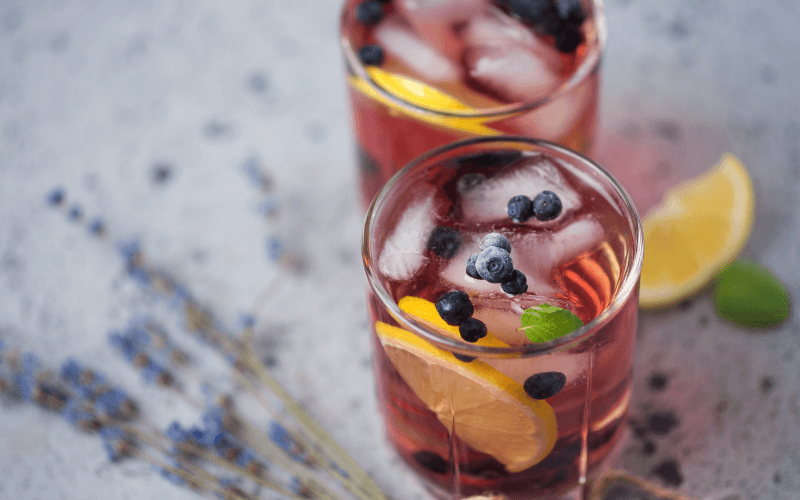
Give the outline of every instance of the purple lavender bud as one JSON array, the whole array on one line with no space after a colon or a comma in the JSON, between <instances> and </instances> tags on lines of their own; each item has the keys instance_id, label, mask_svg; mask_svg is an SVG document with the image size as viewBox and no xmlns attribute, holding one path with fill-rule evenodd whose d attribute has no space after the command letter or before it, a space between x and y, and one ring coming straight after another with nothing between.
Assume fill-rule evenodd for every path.
<instances>
[{"instance_id":1,"label":"purple lavender bud","mask_svg":"<svg viewBox=\"0 0 800 500\"><path fill-rule=\"evenodd\" d=\"M80 374L83 372L83 368L79 362L73 358L69 358L62 364L60 377L64 381L73 384L79 383Z\"/></svg>"},{"instance_id":2,"label":"purple lavender bud","mask_svg":"<svg viewBox=\"0 0 800 500\"><path fill-rule=\"evenodd\" d=\"M173 421L167 428L165 431L165 435L171 440L176 443L181 443L187 441L188 432L182 428L179 422Z\"/></svg>"},{"instance_id":3,"label":"purple lavender bud","mask_svg":"<svg viewBox=\"0 0 800 500\"><path fill-rule=\"evenodd\" d=\"M267 241L267 253L269 260L274 261L279 260L282 255L284 250L282 241L276 237L270 236Z\"/></svg>"},{"instance_id":4,"label":"purple lavender bud","mask_svg":"<svg viewBox=\"0 0 800 500\"><path fill-rule=\"evenodd\" d=\"M136 238L130 238L132 239L118 241L115 245L117 251L120 255L124 261L129 262L139 255L140 251L140 241Z\"/></svg>"},{"instance_id":5,"label":"purple lavender bud","mask_svg":"<svg viewBox=\"0 0 800 500\"><path fill-rule=\"evenodd\" d=\"M103 232L105 227L103 221L100 217L94 217L89 223L87 227L89 233L95 235L99 235Z\"/></svg>"},{"instance_id":6,"label":"purple lavender bud","mask_svg":"<svg viewBox=\"0 0 800 500\"><path fill-rule=\"evenodd\" d=\"M35 383L34 377L28 374L22 373L18 373L13 376L13 381L17 391L18 396L24 401L28 402L32 402Z\"/></svg>"},{"instance_id":7,"label":"purple lavender bud","mask_svg":"<svg viewBox=\"0 0 800 500\"><path fill-rule=\"evenodd\" d=\"M61 188L55 188L49 192L46 198L47 203L52 206L56 206L61 204L64 198L64 190Z\"/></svg>"},{"instance_id":8,"label":"purple lavender bud","mask_svg":"<svg viewBox=\"0 0 800 500\"><path fill-rule=\"evenodd\" d=\"M249 448L244 448L236 459L235 464L239 467L243 468L247 467L250 463L252 461L256 458L256 454L253 450Z\"/></svg>"},{"instance_id":9,"label":"purple lavender bud","mask_svg":"<svg viewBox=\"0 0 800 500\"><path fill-rule=\"evenodd\" d=\"M22 357L23 368L25 372L31 375L35 375L39 370L41 366L41 363L39 359L35 354L31 353L24 353Z\"/></svg>"},{"instance_id":10,"label":"purple lavender bud","mask_svg":"<svg viewBox=\"0 0 800 500\"><path fill-rule=\"evenodd\" d=\"M95 403L95 411L116 418L120 416L122 411L122 406L128 398L126 394L122 389L113 388L99 395Z\"/></svg>"},{"instance_id":11,"label":"purple lavender bud","mask_svg":"<svg viewBox=\"0 0 800 500\"><path fill-rule=\"evenodd\" d=\"M81 217L82 213L82 211L79 205L75 204L70 209L68 213L68 219L72 221L76 221L77 220Z\"/></svg>"},{"instance_id":12,"label":"purple lavender bud","mask_svg":"<svg viewBox=\"0 0 800 500\"><path fill-rule=\"evenodd\" d=\"M140 285L145 286L149 285L150 281L150 276L142 267L134 266L129 269L129 277Z\"/></svg>"}]
</instances>

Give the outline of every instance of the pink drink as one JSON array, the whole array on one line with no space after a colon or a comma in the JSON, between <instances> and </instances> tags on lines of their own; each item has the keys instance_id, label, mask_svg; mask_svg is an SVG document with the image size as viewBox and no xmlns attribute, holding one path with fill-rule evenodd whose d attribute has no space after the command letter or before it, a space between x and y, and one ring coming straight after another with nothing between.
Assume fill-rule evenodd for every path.
<instances>
[{"instance_id":1,"label":"pink drink","mask_svg":"<svg viewBox=\"0 0 800 500\"><path fill-rule=\"evenodd\" d=\"M364 0L348 0L344 6L341 22L341 39L347 67L352 115L359 154L362 197L365 206L389 178L410 160L433 148L461 139L482 135L514 134L556 142L582 153L590 154L596 133L600 77L599 72L600 55L605 37L605 24L601 0L574 0L580 4L579 24L551 26L543 21L531 21L518 15L507 0L394 0L380 3L383 14L376 23L364 22L356 12ZM365 63L358 51L367 45L381 47L382 61ZM562 33L572 34L572 41L561 41ZM560 0L552 5L565 4L573 0Z\"/></svg>"},{"instance_id":2,"label":"pink drink","mask_svg":"<svg viewBox=\"0 0 800 500\"><path fill-rule=\"evenodd\" d=\"M521 462L503 449L475 449L458 434L473 431L459 426L460 410L456 408L451 433L425 400L427 390L416 374L390 356L383 336L373 335L374 359L378 396L390 443L438 497L454 498L491 492L514 498L561 498L592 477L619 437L629 401L637 311L638 283L643 252L639 219L626 194L607 173L585 158L551 144L517 138L474 139L439 149L413 162L389 182L369 210L363 253L370 286L369 304L376 333L383 324L400 327L439 349L475 359L468 362L446 354L444 362L463 367L488 365L484 371L509 377L508 391L536 374L558 372L567 379L561 390L544 400L554 413L553 449L533 463ZM491 334L508 347L486 347L483 339L471 344L446 334L397 305L408 296L434 301L450 289L466 291L475 309L472 316L484 322ZM465 273L467 257L479 250L480 238L494 231L509 239L514 266L527 276L528 291L514 296L504 293L499 285L473 279ZM532 344L519 329L522 310L545 303L567 309L582 319L584 326L560 339ZM533 196L544 189L558 194L564 206L560 216L550 221L513 222L505 211L509 199L518 194ZM437 227L451 227L460 243L452 254L436 255L428 240Z\"/></svg>"}]
</instances>

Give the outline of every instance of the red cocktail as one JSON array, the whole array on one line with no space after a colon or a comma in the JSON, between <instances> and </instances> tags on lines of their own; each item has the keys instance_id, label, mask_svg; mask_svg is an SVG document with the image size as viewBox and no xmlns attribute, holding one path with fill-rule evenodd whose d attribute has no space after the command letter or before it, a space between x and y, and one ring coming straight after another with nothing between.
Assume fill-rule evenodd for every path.
<instances>
[{"instance_id":1,"label":"red cocktail","mask_svg":"<svg viewBox=\"0 0 800 500\"><path fill-rule=\"evenodd\" d=\"M629 401L637 311L638 284L643 252L639 217L621 187L602 169L584 157L553 144L520 138L477 138L440 148L412 162L387 184L368 211L362 252L369 283L369 305L373 322L374 364L380 405L390 443L439 497L454 497L492 492L515 498L560 498L590 478L619 437ZM533 203L532 211L519 210L514 201L528 197Z\"/></svg>"},{"instance_id":2,"label":"red cocktail","mask_svg":"<svg viewBox=\"0 0 800 500\"><path fill-rule=\"evenodd\" d=\"M352 116L358 148L363 201L366 205L389 178L407 162L433 148L460 139L482 135L511 134L554 141L582 153L590 153L596 132L600 76L598 71L605 34L602 0L347 0L341 17L341 39L348 75Z\"/></svg>"}]
</instances>

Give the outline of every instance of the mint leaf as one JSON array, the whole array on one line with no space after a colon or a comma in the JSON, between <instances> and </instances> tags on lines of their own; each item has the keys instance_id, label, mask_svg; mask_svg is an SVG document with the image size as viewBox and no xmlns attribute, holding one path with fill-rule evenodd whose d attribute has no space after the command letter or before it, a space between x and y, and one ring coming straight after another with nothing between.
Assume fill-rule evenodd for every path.
<instances>
[{"instance_id":1,"label":"mint leaf","mask_svg":"<svg viewBox=\"0 0 800 500\"><path fill-rule=\"evenodd\" d=\"M583 325L582 320L573 313L568 310L545 303L538 306L525 309L521 317L522 328L519 330L524 330L528 339L532 342L544 342L556 339L577 329Z\"/></svg>"}]
</instances>

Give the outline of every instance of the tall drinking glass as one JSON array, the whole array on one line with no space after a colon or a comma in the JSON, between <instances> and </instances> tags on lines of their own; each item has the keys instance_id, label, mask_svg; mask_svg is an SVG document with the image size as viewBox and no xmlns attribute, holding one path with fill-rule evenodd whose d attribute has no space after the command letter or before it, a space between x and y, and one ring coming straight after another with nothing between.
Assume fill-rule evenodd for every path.
<instances>
[{"instance_id":1,"label":"tall drinking glass","mask_svg":"<svg viewBox=\"0 0 800 500\"><path fill-rule=\"evenodd\" d=\"M587 158L555 144L519 137L473 138L436 149L409 163L387 183L368 209L362 251L367 276L377 394L390 444L438 498L499 492L513 499L560 498L581 493L579 487L595 474L621 434L629 401L643 244L639 218L626 193L606 171ZM509 217L509 200L533 200L533 210L512 210L515 218Z\"/></svg>"},{"instance_id":2,"label":"tall drinking glass","mask_svg":"<svg viewBox=\"0 0 800 500\"><path fill-rule=\"evenodd\" d=\"M487 135L513 134L557 142L579 152L590 155L596 132L600 78L600 59L607 33L602 0L345 0L340 23L340 35L346 66L353 123L357 142L363 203L365 207L387 180L407 162L433 148L459 139Z\"/></svg>"}]
</instances>

